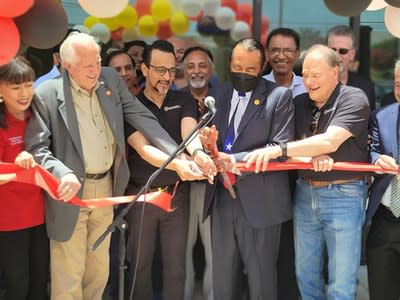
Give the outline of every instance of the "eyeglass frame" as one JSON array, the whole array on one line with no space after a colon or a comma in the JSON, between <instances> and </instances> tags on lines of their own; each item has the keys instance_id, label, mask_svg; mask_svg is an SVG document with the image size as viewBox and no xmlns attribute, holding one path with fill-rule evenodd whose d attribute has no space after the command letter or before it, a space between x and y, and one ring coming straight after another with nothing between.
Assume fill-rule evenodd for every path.
<instances>
[{"instance_id":1,"label":"eyeglass frame","mask_svg":"<svg viewBox=\"0 0 400 300\"><path fill-rule=\"evenodd\" d=\"M298 52L298 48L282 48L274 47L276 48L268 49L268 51L272 53L271 54L275 56L280 54L281 52L286 56L292 56L297 50Z\"/></svg>"},{"instance_id":2,"label":"eyeglass frame","mask_svg":"<svg viewBox=\"0 0 400 300\"><path fill-rule=\"evenodd\" d=\"M349 53L352 49L345 48L341 48L329 47L336 52L337 52L341 55L345 55Z\"/></svg>"},{"instance_id":3,"label":"eyeglass frame","mask_svg":"<svg viewBox=\"0 0 400 300\"><path fill-rule=\"evenodd\" d=\"M316 107L312 109L312 121L309 127L310 132L314 135L317 133L318 125L320 118L321 114L321 110Z\"/></svg>"},{"instance_id":4,"label":"eyeglass frame","mask_svg":"<svg viewBox=\"0 0 400 300\"><path fill-rule=\"evenodd\" d=\"M157 74L161 76L164 76L166 74L167 70L168 72L171 77L176 75L177 69L176 67L167 68L164 66L157 66L150 64L147 66L154 68Z\"/></svg>"}]
</instances>

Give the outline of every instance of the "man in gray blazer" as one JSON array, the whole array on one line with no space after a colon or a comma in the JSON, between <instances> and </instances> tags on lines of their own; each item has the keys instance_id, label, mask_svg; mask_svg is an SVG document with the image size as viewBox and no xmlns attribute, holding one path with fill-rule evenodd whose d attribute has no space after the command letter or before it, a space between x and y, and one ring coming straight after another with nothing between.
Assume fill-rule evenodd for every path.
<instances>
[{"instance_id":1,"label":"man in gray blazer","mask_svg":"<svg viewBox=\"0 0 400 300\"><path fill-rule=\"evenodd\" d=\"M90 209L77 207L67 202L76 195L84 199L98 198L123 195L129 178L129 173L125 155L125 140L123 126L124 120L139 130L154 145L163 151L170 154L175 150L176 144L160 126L156 118L135 98L130 93L116 72L109 68L101 68L100 48L92 37L86 34L78 33L69 36L61 46L60 53L66 71L61 78L43 83L36 91L38 98L33 106L34 112L26 132L26 148L34 155L36 160L60 180L57 196L64 201L53 200L50 196L46 200L46 221L48 234L50 238L51 266L51 289L52 299L101 299L108 276L108 259L109 237L94 251L90 250L93 243L112 221L113 213L112 207Z\"/></svg>"}]
</instances>

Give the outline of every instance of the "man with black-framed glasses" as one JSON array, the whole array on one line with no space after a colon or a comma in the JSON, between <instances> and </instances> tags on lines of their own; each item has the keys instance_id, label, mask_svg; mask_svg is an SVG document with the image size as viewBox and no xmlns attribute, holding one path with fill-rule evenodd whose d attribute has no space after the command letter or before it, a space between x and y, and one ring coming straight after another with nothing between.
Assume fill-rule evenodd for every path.
<instances>
[{"instance_id":1,"label":"man with black-framed glasses","mask_svg":"<svg viewBox=\"0 0 400 300\"><path fill-rule=\"evenodd\" d=\"M375 109L376 104L374 86L373 82L368 78L357 73L351 70L351 67L355 60L357 47L356 42L356 37L354 32L349 26L339 25L328 30L326 45L338 53L341 59L341 66L339 74L339 79L342 84L357 87L364 91L368 98L371 111Z\"/></svg>"},{"instance_id":2,"label":"man with black-framed glasses","mask_svg":"<svg viewBox=\"0 0 400 300\"><path fill-rule=\"evenodd\" d=\"M344 300L355 300L357 276L361 252L361 235L365 214L366 185L363 173L354 171L332 171L333 161L368 162L368 123L370 111L366 95L360 89L343 85L338 81L339 65L339 58L333 50L323 45L315 45L306 51L303 66L304 83L308 92L295 98L296 141L258 149L248 154L245 159L249 165L256 162L256 173L265 169L269 160L281 157L304 161L307 156L307 161L312 162L314 170L299 170L295 196L294 219L296 270L297 279L302 299L307 300L339 299ZM329 282L326 290L323 275L325 246L328 253Z\"/></svg>"},{"instance_id":3,"label":"man with black-framed glasses","mask_svg":"<svg viewBox=\"0 0 400 300\"><path fill-rule=\"evenodd\" d=\"M153 299L152 270L153 260L156 249L157 234L159 237L163 270L162 275L162 299L169 300L184 300L186 249L189 215L189 184L186 180L201 180L206 178L200 171L196 172L194 162L181 159L175 159L167 167L151 184L150 189L155 190L164 189L172 194L172 212L167 212L148 203L145 207L140 203L135 203L127 214L128 230L128 246L127 257L131 264L130 272L133 277L137 263L136 281L133 291L133 300L149 300ZM146 79L146 85L143 91L137 96L140 102L151 112L155 115L159 123L174 140L179 145L197 124L197 104L190 94L180 91L172 91L171 87L176 73L176 63L173 45L166 40L157 40L144 51L141 69ZM128 148L128 162L131 173L126 194L136 194L147 181L153 172L168 158L166 154L151 146L146 139L137 129L125 123L125 133L128 143L132 148ZM216 169L212 160L205 154L199 139L195 139L185 147L187 152L200 167L210 168L212 173L204 172L212 177ZM139 223L143 214L143 224Z\"/></svg>"}]
</instances>

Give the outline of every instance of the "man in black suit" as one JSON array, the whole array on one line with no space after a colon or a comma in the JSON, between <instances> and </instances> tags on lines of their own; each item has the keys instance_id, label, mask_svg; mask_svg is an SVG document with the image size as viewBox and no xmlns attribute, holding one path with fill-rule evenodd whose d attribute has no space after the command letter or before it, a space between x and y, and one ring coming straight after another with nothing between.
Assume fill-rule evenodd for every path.
<instances>
[{"instance_id":1,"label":"man in black suit","mask_svg":"<svg viewBox=\"0 0 400 300\"><path fill-rule=\"evenodd\" d=\"M273 300L277 299L277 286L276 267L278 254L281 223L291 218L291 206L287 172L272 172L268 173L237 176L234 188L236 199L232 197L219 178L213 186L209 186L206 192L205 217L212 212L212 241L213 263L214 298L220 300L240 298L243 292L241 288L242 276L246 273L250 299L264 299ZM241 153L271 144L276 144L292 140L294 135L293 105L291 91L261 78L265 57L263 46L255 39L249 38L235 42L230 59L231 82L216 87L211 93L215 98L217 111L213 122L219 132L217 144L221 156L228 160L232 159L241 160Z\"/></svg>"}]
</instances>

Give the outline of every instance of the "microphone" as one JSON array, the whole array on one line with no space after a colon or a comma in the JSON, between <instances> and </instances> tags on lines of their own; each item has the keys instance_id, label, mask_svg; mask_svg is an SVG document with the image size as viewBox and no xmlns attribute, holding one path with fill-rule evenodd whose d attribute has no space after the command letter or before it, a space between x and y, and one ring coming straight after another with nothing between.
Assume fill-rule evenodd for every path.
<instances>
[{"instance_id":1,"label":"microphone","mask_svg":"<svg viewBox=\"0 0 400 300\"><path fill-rule=\"evenodd\" d=\"M207 96L204 101L205 106L213 113L211 114L215 114L216 112L215 101L214 97L210 96Z\"/></svg>"}]
</instances>

